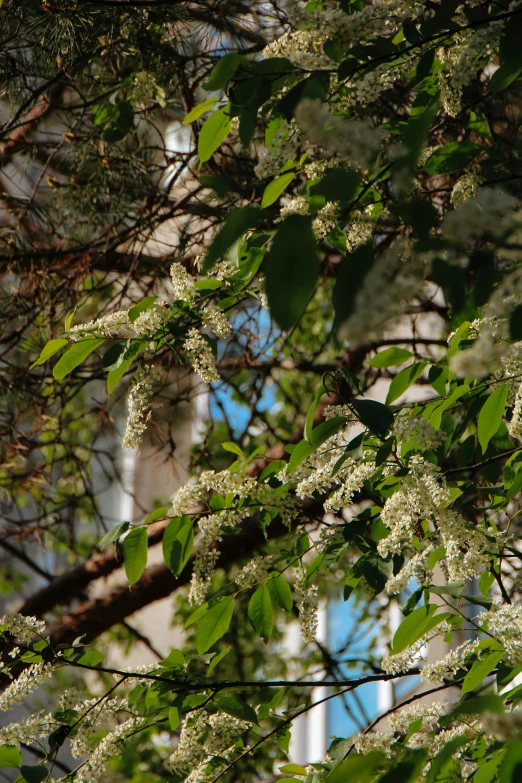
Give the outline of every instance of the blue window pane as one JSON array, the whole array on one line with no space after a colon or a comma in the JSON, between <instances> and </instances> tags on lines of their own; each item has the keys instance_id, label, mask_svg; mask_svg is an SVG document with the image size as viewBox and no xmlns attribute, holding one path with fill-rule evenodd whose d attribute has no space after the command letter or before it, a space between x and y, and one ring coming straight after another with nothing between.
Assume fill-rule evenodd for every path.
<instances>
[{"instance_id":1,"label":"blue window pane","mask_svg":"<svg viewBox=\"0 0 522 783\"><path fill-rule=\"evenodd\" d=\"M368 657L369 639L376 628L371 620L362 621L358 610L354 603L338 600L330 603L328 620L329 634L329 646L336 658L342 662L334 679L352 679L368 674L370 669L363 664ZM379 712L378 683L368 683L351 692L336 697L329 702L328 719L328 736L345 737L356 731L364 729Z\"/></svg>"}]
</instances>

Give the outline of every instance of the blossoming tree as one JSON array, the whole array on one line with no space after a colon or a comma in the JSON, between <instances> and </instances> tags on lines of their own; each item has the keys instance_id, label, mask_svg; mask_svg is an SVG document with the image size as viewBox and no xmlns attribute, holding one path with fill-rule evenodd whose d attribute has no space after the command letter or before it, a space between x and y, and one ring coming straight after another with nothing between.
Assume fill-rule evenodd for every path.
<instances>
[{"instance_id":1,"label":"blossoming tree","mask_svg":"<svg viewBox=\"0 0 522 783\"><path fill-rule=\"evenodd\" d=\"M6 348L6 420L15 416L2 478L19 503L35 503L37 519L7 517L4 543L22 560L21 533L74 554L76 562L2 619L4 688L0 708L6 714L44 683L51 683L52 707L0 727L0 766L18 770L23 780L167 779L192 783L283 778L308 783L518 780L522 763L521 695L522 621L519 516L522 488L522 312L520 153L522 3L514 1L315 0L271 5L92 1L75 14L62 2L2 10L9 29L6 60L19 89L17 109L4 128L6 164L28 140L29 126L54 107L59 114L60 139L26 151L43 165L29 197L6 192L5 250ZM93 537L93 521L103 522L90 481L96 426L120 391L127 397L128 414L121 448L136 449L158 426L163 392L183 368L193 394L208 386L212 400L206 437L194 456L193 476L165 506L149 509L139 524L125 520ZM335 731L326 758L306 766L285 763L293 721L322 701L348 700L367 682L416 683L411 691L347 736ZM130 670L103 665L103 634L154 600L176 591L180 598L173 621L184 628L184 645L156 663ZM371 625L365 654L355 674L345 667L346 649L333 650L317 639L317 609L343 592L346 616ZM129 586L61 615L56 607L78 596L92 580L118 568L121 554ZM27 63L38 63L40 35L46 59L53 50L58 69L42 85ZM303 651L291 660L283 653L285 628L299 621ZM40 275L47 288L32 309L22 295L28 273ZM175 147L158 127L174 106L183 108ZM93 409L82 388L103 378L110 396ZM162 540L165 565L147 567L148 546ZM229 427L230 403L248 413L245 427ZM82 26L94 49L62 33ZM33 48L24 61L15 60L22 34ZM399 607L400 619L392 629L390 607ZM40 195L46 175L51 194Z\"/></svg>"}]
</instances>

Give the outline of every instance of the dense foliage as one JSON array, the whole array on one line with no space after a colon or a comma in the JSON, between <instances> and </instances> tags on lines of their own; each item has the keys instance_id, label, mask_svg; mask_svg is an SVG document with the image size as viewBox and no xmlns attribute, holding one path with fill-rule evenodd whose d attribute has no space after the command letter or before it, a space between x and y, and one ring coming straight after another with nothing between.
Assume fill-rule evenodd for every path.
<instances>
[{"instance_id":1,"label":"dense foliage","mask_svg":"<svg viewBox=\"0 0 522 783\"><path fill-rule=\"evenodd\" d=\"M17 706L45 682L53 705L0 727L0 766L14 768L29 783L61 778L85 783L103 778L205 782L288 778L306 783L518 780L522 766L522 599L519 515L522 495L522 289L521 232L522 4L518 2L355 0L266 3L140 2L24 2L0 8L3 41L2 276L2 541L11 558L3 580L24 603L3 618L2 711ZM99 484L121 480L120 449L155 448L174 461L176 403L193 402L207 387L210 400L204 436L194 449L191 479L140 517L108 523ZM110 644L132 645L132 612L177 591L173 622L184 629L183 645L158 662L126 670L103 663ZM293 721L323 701L341 700L360 731L335 737L320 764L285 764ZM317 639L319 607L342 599L349 632L338 650ZM394 683L394 696L384 714L367 716L357 691L376 682ZM119 568L121 556L128 584L96 598L83 594L91 583ZM298 653L284 652L287 628L298 621L303 642ZM29 591L22 583L29 568L49 583ZM161 542L165 565L147 565L149 547ZM122 398L128 413L121 445L115 439ZM49 554L50 569L34 553L35 542Z\"/></svg>"}]
</instances>

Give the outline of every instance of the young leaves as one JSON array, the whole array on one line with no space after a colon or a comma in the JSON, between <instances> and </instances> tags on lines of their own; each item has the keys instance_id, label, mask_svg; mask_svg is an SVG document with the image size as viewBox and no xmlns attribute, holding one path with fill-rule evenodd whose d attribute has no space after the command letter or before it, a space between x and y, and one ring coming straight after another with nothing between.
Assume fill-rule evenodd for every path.
<instances>
[{"instance_id":1,"label":"young leaves","mask_svg":"<svg viewBox=\"0 0 522 783\"><path fill-rule=\"evenodd\" d=\"M368 364L373 367L378 368L385 368L402 363L412 356L412 353L408 350L397 347L394 346L379 352L373 358L369 360Z\"/></svg>"},{"instance_id":2,"label":"young leaves","mask_svg":"<svg viewBox=\"0 0 522 783\"><path fill-rule=\"evenodd\" d=\"M270 591L267 585L262 585L253 593L248 606L248 617L256 633L266 642L271 637L273 626L273 611Z\"/></svg>"},{"instance_id":3,"label":"young leaves","mask_svg":"<svg viewBox=\"0 0 522 783\"><path fill-rule=\"evenodd\" d=\"M315 289L320 270L320 264L315 237L312 228L311 217L294 214L287 217L280 226L273 240L264 262L266 294L272 316L282 330L289 331L301 318Z\"/></svg>"},{"instance_id":4,"label":"young leaves","mask_svg":"<svg viewBox=\"0 0 522 783\"><path fill-rule=\"evenodd\" d=\"M122 545L124 556L124 561L125 571L130 584L133 585L139 580L147 564L148 548L148 541L147 530L143 526L132 530L123 540Z\"/></svg>"},{"instance_id":5,"label":"young leaves","mask_svg":"<svg viewBox=\"0 0 522 783\"><path fill-rule=\"evenodd\" d=\"M194 541L193 522L187 515L182 517L172 519L165 531L163 538L163 554L165 562L169 568L176 577L180 575L188 561L190 557Z\"/></svg>"},{"instance_id":6,"label":"young leaves","mask_svg":"<svg viewBox=\"0 0 522 783\"><path fill-rule=\"evenodd\" d=\"M449 174L462 169L469 165L477 156L482 150L481 145L469 142L450 142L435 150L427 160L424 166L424 170L428 173L433 175L438 174Z\"/></svg>"},{"instance_id":7,"label":"young leaves","mask_svg":"<svg viewBox=\"0 0 522 783\"><path fill-rule=\"evenodd\" d=\"M73 344L71 348L62 356L53 369L53 375L56 380L61 380L71 373L79 365L97 348L104 343L105 338L94 338L92 339L85 338Z\"/></svg>"},{"instance_id":8,"label":"young leaves","mask_svg":"<svg viewBox=\"0 0 522 783\"><path fill-rule=\"evenodd\" d=\"M68 341L65 339L55 339L48 341L42 350L37 360L31 364L29 369L33 369L34 367L42 364L68 344Z\"/></svg>"},{"instance_id":9,"label":"young leaves","mask_svg":"<svg viewBox=\"0 0 522 783\"><path fill-rule=\"evenodd\" d=\"M431 630L444 620L452 616L451 613L445 612L439 614L435 614L440 607L435 604L427 604L419 607L409 614L402 622L394 635L392 647L392 654L400 653Z\"/></svg>"},{"instance_id":10,"label":"young leaves","mask_svg":"<svg viewBox=\"0 0 522 783\"><path fill-rule=\"evenodd\" d=\"M261 208L266 208L275 202L282 194L295 177L297 172L293 171L290 171L276 178L268 184L264 192L261 204Z\"/></svg>"},{"instance_id":11,"label":"young leaves","mask_svg":"<svg viewBox=\"0 0 522 783\"><path fill-rule=\"evenodd\" d=\"M218 108L208 117L201 129L198 141L198 154L201 164L209 160L228 135L231 127L231 116Z\"/></svg>"},{"instance_id":12,"label":"young leaves","mask_svg":"<svg viewBox=\"0 0 522 783\"><path fill-rule=\"evenodd\" d=\"M218 600L204 615L199 622L196 635L196 648L199 655L206 653L210 648L217 641L227 632L232 618L234 607L234 599L231 595Z\"/></svg>"},{"instance_id":13,"label":"young leaves","mask_svg":"<svg viewBox=\"0 0 522 783\"><path fill-rule=\"evenodd\" d=\"M489 395L480 412L478 419L478 438L484 454L491 439L496 433L500 425L507 399L508 389L507 384L501 384Z\"/></svg>"}]
</instances>

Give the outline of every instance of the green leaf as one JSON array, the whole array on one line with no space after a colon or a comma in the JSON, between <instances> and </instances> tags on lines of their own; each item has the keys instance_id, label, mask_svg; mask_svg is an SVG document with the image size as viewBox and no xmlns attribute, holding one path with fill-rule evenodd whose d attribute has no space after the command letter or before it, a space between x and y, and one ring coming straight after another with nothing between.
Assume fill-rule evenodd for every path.
<instances>
[{"instance_id":1,"label":"green leaf","mask_svg":"<svg viewBox=\"0 0 522 783\"><path fill-rule=\"evenodd\" d=\"M222 637L228 630L232 618L234 607L234 598L230 595L217 601L206 613L199 622L196 635L196 648L199 655L201 655L208 651L212 645Z\"/></svg>"},{"instance_id":2,"label":"green leaf","mask_svg":"<svg viewBox=\"0 0 522 783\"><path fill-rule=\"evenodd\" d=\"M166 529L163 538L163 554L165 562L175 577L179 576L185 567L191 555L194 540L193 521L187 516L183 516L178 518L173 518Z\"/></svg>"},{"instance_id":3,"label":"green leaf","mask_svg":"<svg viewBox=\"0 0 522 783\"><path fill-rule=\"evenodd\" d=\"M439 775L446 767L451 762L453 754L457 752L458 749L469 742L469 738L465 736L458 736L446 742L443 748L435 755L431 761L430 768L425 779L426 783L434 783L440 779Z\"/></svg>"},{"instance_id":4,"label":"green leaf","mask_svg":"<svg viewBox=\"0 0 522 783\"><path fill-rule=\"evenodd\" d=\"M129 529L130 523L127 521L120 523L113 528L107 533L103 537L100 541L98 545L100 551L104 551L110 544L118 540L125 531Z\"/></svg>"},{"instance_id":5,"label":"green leaf","mask_svg":"<svg viewBox=\"0 0 522 783\"><path fill-rule=\"evenodd\" d=\"M518 783L522 770L522 741L516 741L508 744L507 749L503 757L500 771L500 775L496 780L500 783Z\"/></svg>"},{"instance_id":6,"label":"green leaf","mask_svg":"<svg viewBox=\"0 0 522 783\"><path fill-rule=\"evenodd\" d=\"M209 98L195 106L185 117L183 121L183 125L187 125L190 124L199 118L200 116L213 107L217 100L215 96Z\"/></svg>"},{"instance_id":7,"label":"green leaf","mask_svg":"<svg viewBox=\"0 0 522 783\"><path fill-rule=\"evenodd\" d=\"M89 356L96 349L105 342L105 338L86 339L85 338L77 342L62 356L53 369L53 375L56 380L61 380L69 374Z\"/></svg>"},{"instance_id":8,"label":"green leaf","mask_svg":"<svg viewBox=\"0 0 522 783\"><path fill-rule=\"evenodd\" d=\"M476 133L488 139L492 139L492 135L487 118L485 116L483 113L470 111L470 115L469 128Z\"/></svg>"},{"instance_id":9,"label":"green leaf","mask_svg":"<svg viewBox=\"0 0 522 783\"><path fill-rule=\"evenodd\" d=\"M102 366L104 370L109 371L118 368L122 362L126 351L126 343L122 341L112 344L104 354L102 358Z\"/></svg>"},{"instance_id":10,"label":"green leaf","mask_svg":"<svg viewBox=\"0 0 522 783\"><path fill-rule=\"evenodd\" d=\"M176 648L172 648L166 658L162 659L158 665L166 669L178 669L183 668L186 662L185 658L182 652Z\"/></svg>"},{"instance_id":11,"label":"green leaf","mask_svg":"<svg viewBox=\"0 0 522 783\"><path fill-rule=\"evenodd\" d=\"M467 167L477 156L483 149L480 145L469 142L450 142L435 150L427 160L424 165L424 170L428 173L433 175L440 174L449 174Z\"/></svg>"},{"instance_id":12,"label":"green leaf","mask_svg":"<svg viewBox=\"0 0 522 783\"><path fill-rule=\"evenodd\" d=\"M54 339L49 341L48 341L42 350L39 357L36 361L31 364L29 369L32 369L36 366L40 365L44 363L52 356L59 351L65 346L68 345L68 340L64 339Z\"/></svg>"},{"instance_id":13,"label":"green leaf","mask_svg":"<svg viewBox=\"0 0 522 783\"><path fill-rule=\"evenodd\" d=\"M368 364L373 367L378 368L384 368L402 363L412 356L412 353L408 350L397 347L390 347L376 354L373 358L369 360Z\"/></svg>"},{"instance_id":14,"label":"green leaf","mask_svg":"<svg viewBox=\"0 0 522 783\"><path fill-rule=\"evenodd\" d=\"M321 267L315 238L312 228L312 219L307 216L294 214L288 216L279 226L263 264L265 275L265 289L271 313L278 326L285 331L289 331L300 319L304 313L317 283Z\"/></svg>"},{"instance_id":15,"label":"green leaf","mask_svg":"<svg viewBox=\"0 0 522 783\"><path fill-rule=\"evenodd\" d=\"M333 298L335 313L335 329L342 335L342 325L354 312L357 295L374 263L375 257L373 246L369 243L361 246L351 253L341 262L334 289Z\"/></svg>"},{"instance_id":16,"label":"green leaf","mask_svg":"<svg viewBox=\"0 0 522 783\"><path fill-rule=\"evenodd\" d=\"M402 395L409 388L415 383L422 373L427 364L427 360L422 362L414 363L400 371L391 382L385 403L390 404Z\"/></svg>"},{"instance_id":17,"label":"green leaf","mask_svg":"<svg viewBox=\"0 0 522 783\"><path fill-rule=\"evenodd\" d=\"M191 613L187 619L184 624L185 629L189 627L199 621L207 612L209 607L207 602L198 607Z\"/></svg>"},{"instance_id":18,"label":"green leaf","mask_svg":"<svg viewBox=\"0 0 522 783\"><path fill-rule=\"evenodd\" d=\"M248 66L248 62L244 56L234 53L230 53L221 57L215 65L207 82L202 85L205 90L210 92L224 89L232 78L241 65Z\"/></svg>"},{"instance_id":19,"label":"green leaf","mask_svg":"<svg viewBox=\"0 0 522 783\"><path fill-rule=\"evenodd\" d=\"M152 308L156 302L159 296L149 296L144 298L130 309L128 314L129 316L129 320L133 323L138 317L142 313Z\"/></svg>"},{"instance_id":20,"label":"green leaf","mask_svg":"<svg viewBox=\"0 0 522 783\"><path fill-rule=\"evenodd\" d=\"M208 667L207 672L207 678L215 668L226 656L231 651L231 647L228 646L215 655L212 659Z\"/></svg>"},{"instance_id":21,"label":"green leaf","mask_svg":"<svg viewBox=\"0 0 522 783\"><path fill-rule=\"evenodd\" d=\"M484 454L491 439L496 433L499 428L501 422L507 399L508 391L508 384L502 384L495 389L488 397L481 410L478 419L478 438Z\"/></svg>"},{"instance_id":22,"label":"green leaf","mask_svg":"<svg viewBox=\"0 0 522 783\"><path fill-rule=\"evenodd\" d=\"M273 629L273 611L270 591L266 585L261 585L253 594L248 605L248 616L254 630L266 643L270 637Z\"/></svg>"},{"instance_id":23,"label":"green leaf","mask_svg":"<svg viewBox=\"0 0 522 783\"><path fill-rule=\"evenodd\" d=\"M499 714L504 712L504 701L500 696L490 693L463 700L456 704L448 714L444 718L444 723L448 724L454 721L458 717L462 715L469 715L482 714L485 712L491 712Z\"/></svg>"},{"instance_id":24,"label":"green leaf","mask_svg":"<svg viewBox=\"0 0 522 783\"><path fill-rule=\"evenodd\" d=\"M255 724L258 723L257 715L254 709L248 704L241 701L235 697L229 694L219 694L214 700L221 710L232 716L244 721Z\"/></svg>"},{"instance_id":25,"label":"green leaf","mask_svg":"<svg viewBox=\"0 0 522 783\"><path fill-rule=\"evenodd\" d=\"M21 753L18 747L14 745L4 745L0 747L0 767L8 767L19 768L22 763L22 758Z\"/></svg>"},{"instance_id":26,"label":"green leaf","mask_svg":"<svg viewBox=\"0 0 522 783\"><path fill-rule=\"evenodd\" d=\"M350 402L351 407L353 408L360 422L372 432L380 437L384 437L393 424L394 419L392 411L385 404L372 400L362 400L354 398Z\"/></svg>"},{"instance_id":27,"label":"green leaf","mask_svg":"<svg viewBox=\"0 0 522 783\"><path fill-rule=\"evenodd\" d=\"M298 764L290 763L279 767L279 772L284 774L297 775L295 774L305 776L307 773L306 769Z\"/></svg>"},{"instance_id":28,"label":"green leaf","mask_svg":"<svg viewBox=\"0 0 522 783\"><path fill-rule=\"evenodd\" d=\"M220 228L214 237L207 251L203 264L203 272L208 272L220 258L222 258L233 244L238 240L250 229L254 228L259 222L261 218L261 212L259 208L255 206L237 207L229 212Z\"/></svg>"},{"instance_id":29,"label":"green leaf","mask_svg":"<svg viewBox=\"0 0 522 783\"><path fill-rule=\"evenodd\" d=\"M243 459L245 458L245 455L241 448L234 442L226 441L221 444L223 449L238 456Z\"/></svg>"},{"instance_id":30,"label":"green leaf","mask_svg":"<svg viewBox=\"0 0 522 783\"><path fill-rule=\"evenodd\" d=\"M377 769L383 765L386 759L385 754L381 751L371 751L367 754L352 754L338 764L325 778L326 783L368 783L373 777Z\"/></svg>"},{"instance_id":31,"label":"green leaf","mask_svg":"<svg viewBox=\"0 0 522 783\"><path fill-rule=\"evenodd\" d=\"M280 607L283 610L288 613L292 611L293 604L292 591L287 581L283 576L279 575L279 576L274 577L267 582L267 587L271 596L273 604Z\"/></svg>"},{"instance_id":32,"label":"green leaf","mask_svg":"<svg viewBox=\"0 0 522 783\"><path fill-rule=\"evenodd\" d=\"M311 195L322 195L328 201L339 201L342 203L347 203L353 200L360 182L360 177L358 173L350 169L333 168L328 170L324 177L319 182L311 187L310 192Z\"/></svg>"},{"instance_id":33,"label":"green leaf","mask_svg":"<svg viewBox=\"0 0 522 783\"><path fill-rule=\"evenodd\" d=\"M426 760L427 753L427 749L407 750L407 757L402 759L379 779L379 783L415 783L419 778ZM422 727L422 719L420 722Z\"/></svg>"},{"instance_id":34,"label":"green leaf","mask_svg":"<svg viewBox=\"0 0 522 783\"><path fill-rule=\"evenodd\" d=\"M295 177L297 172L291 171L276 178L266 186L262 199L261 207L266 208L275 202L282 194Z\"/></svg>"},{"instance_id":35,"label":"green leaf","mask_svg":"<svg viewBox=\"0 0 522 783\"><path fill-rule=\"evenodd\" d=\"M311 435L310 442L303 440L298 443L293 450L288 463L288 472L291 473L321 445L332 435L348 422L346 417L334 417L322 423L312 430Z\"/></svg>"},{"instance_id":36,"label":"green leaf","mask_svg":"<svg viewBox=\"0 0 522 783\"><path fill-rule=\"evenodd\" d=\"M148 514L145 518L143 522L144 525L147 525L159 519L165 518L168 514L168 507L161 507L155 509Z\"/></svg>"},{"instance_id":37,"label":"green leaf","mask_svg":"<svg viewBox=\"0 0 522 783\"><path fill-rule=\"evenodd\" d=\"M168 718L170 730L174 732L180 724L181 718L179 710L176 706L169 707Z\"/></svg>"},{"instance_id":38,"label":"green leaf","mask_svg":"<svg viewBox=\"0 0 522 783\"><path fill-rule=\"evenodd\" d=\"M105 656L104 654L98 651L91 649L82 654L75 659L75 662L84 666L93 667L97 666L104 660Z\"/></svg>"},{"instance_id":39,"label":"green leaf","mask_svg":"<svg viewBox=\"0 0 522 783\"><path fill-rule=\"evenodd\" d=\"M419 607L409 614L402 622L395 633L392 646L392 654L400 653L444 620L451 616L451 613L444 612L437 615L435 613L439 607L435 604L427 604Z\"/></svg>"},{"instance_id":40,"label":"green leaf","mask_svg":"<svg viewBox=\"0 0 522 783\"><path fill-rule=\"evenodd\" d=\"M109 396L112 393L116 385L130 367L136 357L144 347L145 343L144 341L138 341L132 343L125 353L123 360L116 368L109 371L107 378L107 388Z\"/></svg>"},{"instance_id":41,"label":"green leaf","mask_svg":"<svg viewBox=\"0 0 522 783\"><path fill-rule=\"evenodd\" d=\"M129 100L119 101L115 106L107 106L107 113L106 118L109 119L109 124L103 132L102 138L110 143L114 143L122 140L133 127L134 123L134 115L133 106ZM100 121L99 115L95 121Z\"/></svg>"},{"instance_id":42,"label":"green leaf","mask_svg":"<svg viewBox=\"0 0 522 783\"><path fill-rule=\"evenodd\" d=\"M42 783L49 775L49 770L44 766L30 766L22 765L20 769L22 775L24 779L28 783Z\"/></svg>"},{"instance_id":43,"label":"green leaf","mask_svg":"<svg viewBox=\"0 0 522 783\"><path fill-rule=\"evenodd\" d=\"M218 108L207 118L201 129L198 141L198 156L201 164L209 160L228 135L231 127L231 120L230 115L225 113Z\"/></svg>"},{"instance_id":44,"label":"green leaf","mask_svg":"<svg viewBox=\"0 0 522 783\"><path fill-rule=\"evenodd\" d=\"M482 682L497 666L505 655L505 651L500 651L491 653L482 659L475 661L466 676L462 685L461 694L462 695L475 690Z\"/></svg>"},{"instance_id":45,"label":"green leaf","mask_svg":"<svg viewBox=\"0 0 522 783\"><path fill-rule=\"evenodd\" d=\"M314 399L309 409L306 420L305 425L304 433L306 441L310 443L311 441L313 425L317 406L322 396L327 393L327 389L322 385L315 391Z\"/></svg>"},{"instance_id":46,"label":"green leaf","mask_svg":"<svg viewBox=\"0 0 522 783\"><path fill-rule=\"evenodd\" d=\"M515 68L506 64L504 64L498 68L493 75L487 87L486 93L502 91L511 85L522 73L522 66Z\"/></svg>"},{"instance_id":47,"label":"green leaf","mask_svg":"<svg viewBox=\"0 0 522 783\"><path fill-rule=\"evenodd\" d=\"M132 530L125 537L122 542L122 546L124 557L124 561L125 571L130 584L133 585L139 580L147 564L148 550L148 541L147 530L143 526Z\"/></svg>"}]
</instances>

